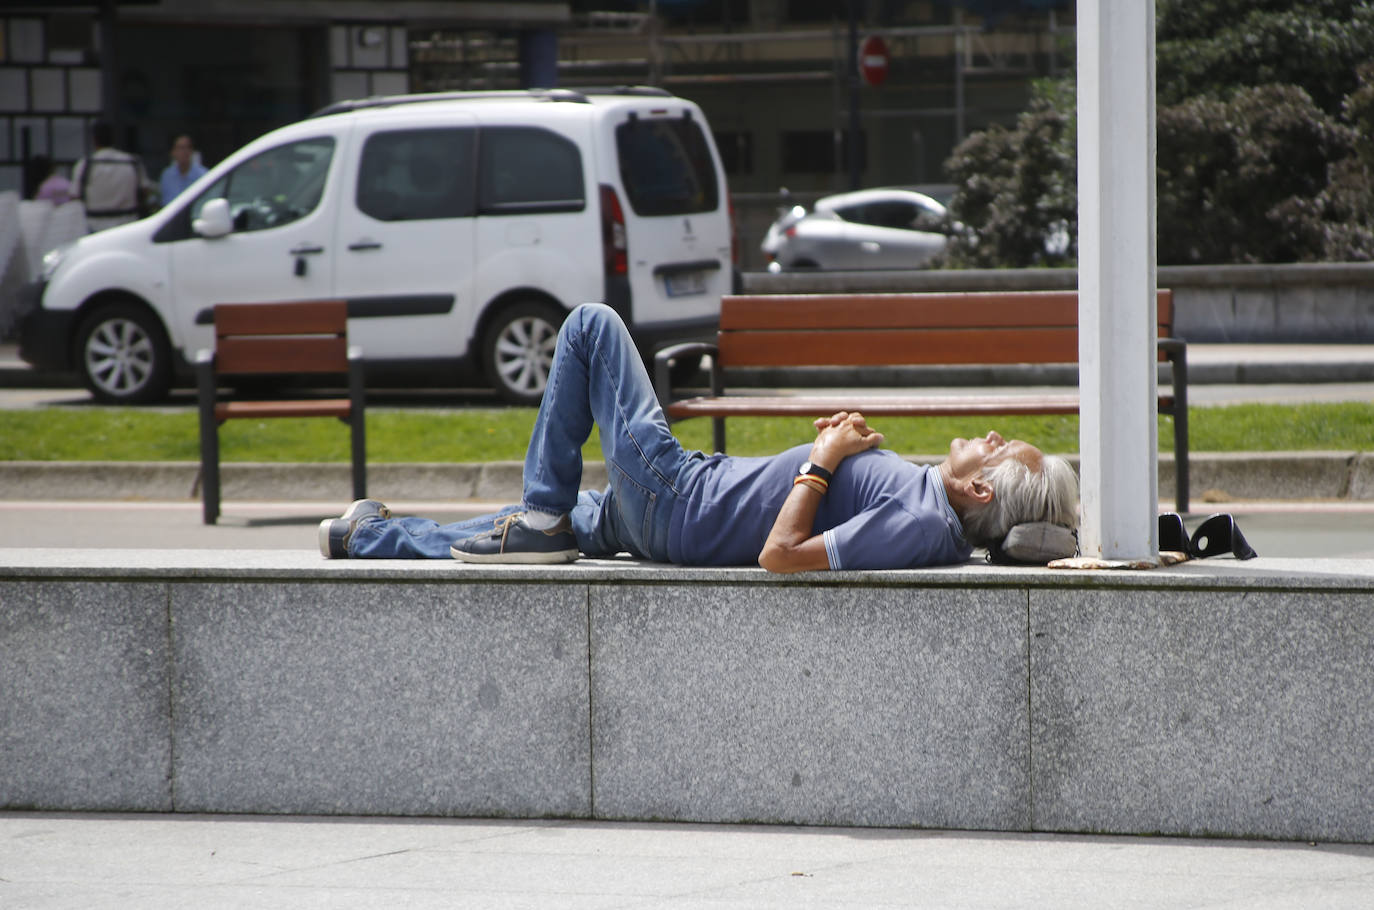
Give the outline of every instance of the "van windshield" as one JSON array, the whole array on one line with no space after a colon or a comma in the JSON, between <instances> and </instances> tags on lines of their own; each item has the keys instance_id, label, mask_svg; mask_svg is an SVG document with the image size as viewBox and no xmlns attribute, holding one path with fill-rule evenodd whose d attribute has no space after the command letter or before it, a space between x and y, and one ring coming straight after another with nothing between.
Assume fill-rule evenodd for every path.
<instances>
[{"instance_id":1,"label":"van windshield","mask_svg":"<svg viewBox=\"0 0 1374 910\"><path fill-rule=\"evenodd\" d=\"M617 127L616 136L620 175L632 209L639 216L681 215L716 210L719 204L717 179L709 145L701 129L694 120L683 117L666 118L633 118Z\"/></svg>"}]
</instances>

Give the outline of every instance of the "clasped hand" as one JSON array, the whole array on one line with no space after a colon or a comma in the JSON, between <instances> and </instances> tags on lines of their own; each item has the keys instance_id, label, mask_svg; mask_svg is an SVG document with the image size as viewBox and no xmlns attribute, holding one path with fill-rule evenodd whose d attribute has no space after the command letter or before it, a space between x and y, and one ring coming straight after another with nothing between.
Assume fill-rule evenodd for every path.
<instances>
[{"instance_id":1,"label":"clasped hand","mask_svg":"<svg viewBox=\"0 0 1374 910\"><path fill-rule=\"evenodd\" d=\"M869 427L865 418L860 412L840 411L827 418L818 418L813 422L818 434L812 449L811 462L833 471L844 458L865 450L879 447L884 439L883 434Z\"/></svg>"}]
</instances>

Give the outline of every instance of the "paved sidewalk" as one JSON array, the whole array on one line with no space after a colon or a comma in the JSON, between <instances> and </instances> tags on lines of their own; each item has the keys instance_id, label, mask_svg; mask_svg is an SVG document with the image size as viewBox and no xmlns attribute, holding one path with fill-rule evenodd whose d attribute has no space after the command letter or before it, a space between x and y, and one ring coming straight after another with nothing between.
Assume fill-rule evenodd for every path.
<instances>
[{"instance_id":1,"label":"paved sidewalk","mask_svg":"<svg viewBox=\"0 0 1374 910\"><path fill-rule=\"evenodd\" d=\"M870 829L541 821L0 813L0 905L9 910L283 908L636 908L779 908L1063 908L1169 910L1173 908L1366 909L1374 905L1374 846L1151 838Z\"/></svg>"}]
</instances>

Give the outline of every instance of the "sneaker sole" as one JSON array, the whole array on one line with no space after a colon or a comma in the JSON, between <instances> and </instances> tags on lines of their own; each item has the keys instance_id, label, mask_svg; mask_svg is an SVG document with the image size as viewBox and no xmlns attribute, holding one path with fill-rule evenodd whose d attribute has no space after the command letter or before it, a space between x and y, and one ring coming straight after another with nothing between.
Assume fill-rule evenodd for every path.
<instances>
[{"instance_id":1,"label":"sneaker sole","mask_svg":"<svg viewBox=\"0 0 1374 910\"><path fill-rule=\"evenodd\" d=\"M348 558L346 552L340 556L332 553L330 545L330 534L335 520L350 523L363 514L372 513L383 519L389 519L391 515L391 510L383 504L373 500L354 500L339 519L326 519L321 522L317 534L317 540L320 551L326 559ZM370 503L375 503L378 507L374 512L364 507Z\"/></svg>"},{"instance_id":2,"label":"sneaker sole","mask_svg":"<svg viewBox=\"0 0 1374 910\"><path fill-rule=\"evenodd\" d=\"M339 558L332 553L330 542L330 538L333 522L340 520L338 519L325 519L320 523L317 536L319 548L322 555L326 558Z\"/></svg>"},{"instance_id":3,"label":"sneaker sole","mask_svg":"<svg viewBox=\"0 0 1374 910\"><path fill-rule=\"evenodd\" d=\"M487 554L474 554L454 548L450 548L451 556L456 560L468 563L509 564L554 564L572 562L580 556L577 550L552 551L548 552L511 552Z\"/></svg>"}]
</instances>

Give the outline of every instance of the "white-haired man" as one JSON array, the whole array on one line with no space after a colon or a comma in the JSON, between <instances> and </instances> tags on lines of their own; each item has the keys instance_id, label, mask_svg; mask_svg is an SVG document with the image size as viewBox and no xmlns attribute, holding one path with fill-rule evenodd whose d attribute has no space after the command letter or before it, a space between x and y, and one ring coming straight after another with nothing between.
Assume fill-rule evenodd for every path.
<instances>
[{"instance_id":1,"label":"white-haired man","mask_svg":"<svg viewBox=\"0 0 1374 910\"><path fill-rule=\"evenodd\" d=\"M468 562L551 563L627 552L637 557L686 565L759 565L773 572L919 567L964 562L974 547L996 544L1015 524L1039 520L1072 527L1076 522L1077 479L1066 461L992 432L978 439L955 439L945 460L936 466L917 466L880 447L883 438L859 412L841 412L815 421L816 439L771 457L739 457L685 450L669 430L640 357L617 313L599 303L577 307L563 324L525 462L522 502L487 516L445 525L420 517L395 517L377 500L358 500L339 518L322 521L317 540L326 557L381 558L451 557ZM581 447L597 424L610 483L603 491L581 491Z\"/></svg>"}]
</instances>

